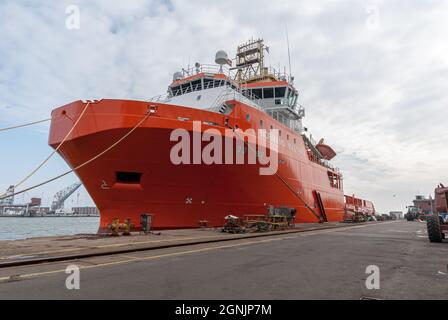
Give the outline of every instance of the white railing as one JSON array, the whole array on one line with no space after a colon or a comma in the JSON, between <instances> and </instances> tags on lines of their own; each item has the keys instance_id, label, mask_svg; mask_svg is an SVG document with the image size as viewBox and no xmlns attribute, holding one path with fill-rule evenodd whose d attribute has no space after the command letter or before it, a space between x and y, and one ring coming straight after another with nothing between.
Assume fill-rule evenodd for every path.
<instances>
[{"instance_id":1,"label":"white railing","mask_svg":"<svg viewBox=\"0 0 448 320\"><path fill-rule=\"evenodd\" d=\"M235 71L230 69L230 67L226 65L222 66L210 64L202 64L198 67L191 67L186 69L182 68L182 73L184 77L190 77L201 73L208 74L223 74L230 78L230 79L234 79L236 75Z\"/></svg>"},{"instance_id":2,"label":"white railing","mask_svg":"<svg viewBox=\"0 0 448 320\"><path fill-rule=\"evenodd\" d=\"M191 85L185 88L181 88L175 91L172 91L172 93L168 92L164 94L156 96L148 100L148 102L162 102L167 101L171 98L198 91L214 88L223 87L226 85L227 80L222 79L222 80L217 79L219 80L213 80L203 84L202 83L194 85L194 86Z\"/></svg>"},{"instance_id":3,"label":"white railing","mask_svg":"<svg viewBox=\"0 0 448 320\"><path fill-rule=\"evenodd\" d=\"M236 90L228 86L215 100L210 110L219 110L222 105L227 101L231 100L235 100L244 103L253 107L261 111L264 111L266 107L262 101L248 91L244 91L244 95L240 90Z\"/></svg>"},{"instance_id":4,"label":"white railing","mask_svg":"<svg viewBox=\"0 0 448 320\"><path fill-rule=\"evenodd\" d=\"M201 73L208 74L223 74L227 76L231 80L236 80L238 71L237 69L229 67L228 65L218 66L220 65L206 64L202 64L197 67L190 67L186 69L182 68L182 73L184 77L190 77ZM293 83L293 77L284 71L284 72L279 71L273 67L269 67L261 71L262 76L266 76L271 75L279 80L284 81L288 81L289 83ZM259 77L261 74L254 74L250 71L244 75L246 75L246 77L240 80L243 82L251 80L254 77Z\"/></svg>"},{"instance_id":5,"label":"white railing","mask_svg":"<svg viewBox=\"0 0 448 320\"><path fill-rule=\"evenodd\" d=\"M219 94L211 106L209 110L219 110L223 103L230 100L235 100L249 105L259 110L264 111L266 107L258 97L254 95L248 90L244 90L244 93L241 92L241 89L227 85L226 85L224 90ZM216 86L214 80L203 85L202 84L198 84L192 87L191 86L184 90L179 94L180 89L172 94L168 92L162 95L155 96L147 101L149 102L169 102L173 98L180 95L203 90L220 87L225 87L221 84ZM222 80L223 83L225 84L227 80Z\"/></svg>"}]
</instances>

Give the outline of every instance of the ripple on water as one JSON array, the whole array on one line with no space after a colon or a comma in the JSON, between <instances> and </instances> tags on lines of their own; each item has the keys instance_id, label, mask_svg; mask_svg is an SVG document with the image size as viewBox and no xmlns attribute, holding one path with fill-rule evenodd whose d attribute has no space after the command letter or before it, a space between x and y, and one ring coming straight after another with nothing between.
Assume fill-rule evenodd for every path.
<instances>
[{"instance_id":1,"label":"ripple on water","mask_svg":"<svg viewBox=\"0 0 448 320\"><path fill-rule=\"evenodd\" d=\"M99 217L89 217L75 218L71 217L49 218L17 218L0 218L0 240L16 240L39 237L58 236L62 236L80 234L93 234L97 232L99 225Z\"/></svg>"}]
</instances>

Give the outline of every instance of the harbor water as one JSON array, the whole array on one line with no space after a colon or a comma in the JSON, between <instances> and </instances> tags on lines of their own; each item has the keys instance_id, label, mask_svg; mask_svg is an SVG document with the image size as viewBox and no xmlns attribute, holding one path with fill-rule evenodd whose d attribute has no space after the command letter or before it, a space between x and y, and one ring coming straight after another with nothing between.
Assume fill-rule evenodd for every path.
<instances>
[{"instance_id":1,"label":"harbor water","mask_svg":"<svg viewBox=\"0 0 448 320\"><path fill-rule=\"evenodd\" d=\"M46 217L40 218L18 217L9 217L5 218L0 218L0 241L9 240L18 240L30 238L56 236L61 236L81 234L91 234L97 232L99 225L99 217Z\"/></svg>"}]
</instances>

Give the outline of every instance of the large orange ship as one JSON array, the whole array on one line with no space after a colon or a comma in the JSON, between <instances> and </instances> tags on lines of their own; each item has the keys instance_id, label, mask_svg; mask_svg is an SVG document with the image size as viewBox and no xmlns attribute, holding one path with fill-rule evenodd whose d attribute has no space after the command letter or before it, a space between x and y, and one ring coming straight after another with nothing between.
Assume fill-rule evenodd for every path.
<instances>
[{"instance_id":1,"label":"large orange ship","mask_svg":"<svg viewBox=\"0 0 448 320\"><path fill-rule=\"evenodd\" d=\"M222 226L225 216L264 215L270 207L283 207L296 209L296 222L312 222L343 221L345 206L342 174L328 162L337 156L333 149L322 141L315 143L301 124L305 111L298 103L298 94L293 77L265 66L264 59L267 49L262 40L253 40L238 47L236 58L231 60L223 50L216 53L216 65L202 65L198 63L194 68L175 73L167 94L147 101L113 100L77 101L52 111L52 122L49 142L75 171L99 209L101 216L100 229L105 229L115 217L123 220L129 218L138 226L141 214L153 214L153 228L196 228L199 221L208 221L209 226ZM256 131L278 129L277 149L270 148L266 152L278 156L278 170L269 175L261 175L259 170L264 164L210 164L204 163L174 164L170 156L176 142L172 140L172 131L183 128L194 136L210 129L226 141L234 141L240 132L250 129ZM234 155L256 146L246 142L243 149L233 148ZM200 141L201 149L207 146L207 141Z\"/></svg>"}]
</instances>

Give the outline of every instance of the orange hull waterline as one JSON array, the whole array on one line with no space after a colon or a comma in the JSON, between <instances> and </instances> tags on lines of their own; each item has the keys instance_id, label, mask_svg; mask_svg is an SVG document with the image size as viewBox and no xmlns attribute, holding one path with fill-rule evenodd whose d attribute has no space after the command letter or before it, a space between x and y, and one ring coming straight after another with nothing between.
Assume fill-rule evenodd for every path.
<instances>
[{"instance_id":1,"label":"orange hull waterline","mask_svg":"<svg viewBox=\"0 0 448 320\"><path fill-rule=\"evenodd\" d=\"M71 167L75 168L107 149L132 130L150 111L150 115L128 136L109 151L75 172L96 204L101 214L100 230L104 230L116 217L122 221L128 217L139 228L140 214L154 214L153 227L157 229L186 228L197 228L199 221L207 221L210 226L223 226L225 216L264 215L270 206L293 208L297 209L296 222L307 223L329 221L343 221L345 212L345 204L341 174L324 159L319 159L319 153L301 128L302 113L296 102L298 94L290 79L268 71L263 67L263 72L244 77L240 72L233 76L222 71L223 63L216 56L221 68L214 73L202 66L186 75L177 73L166 97L154 99L150 102L122 100L102 100L91 102L82 115L86 102L78 101L53 110L49 144L55 149L81 116L81 118L72 133L59 149L59 153ZM211 128L226 141L234 141L236 133L228 128L243 130L278 129L281 133L278 139L278 171L273 175L260 175L261 164L174 164L169 154L177 142L171 141L170 136L173 130L182 128L193 136ZM245 48L239 46L236 64L241 63ZM250 43L264 50L262 40ZM193 126L195 121L202 123L200 132ZM201 142L202 150L208 142ZM240 152L235 146L234 153ZM248 53L253 53L253 47Z\"/></svg>"}]
</instances>

